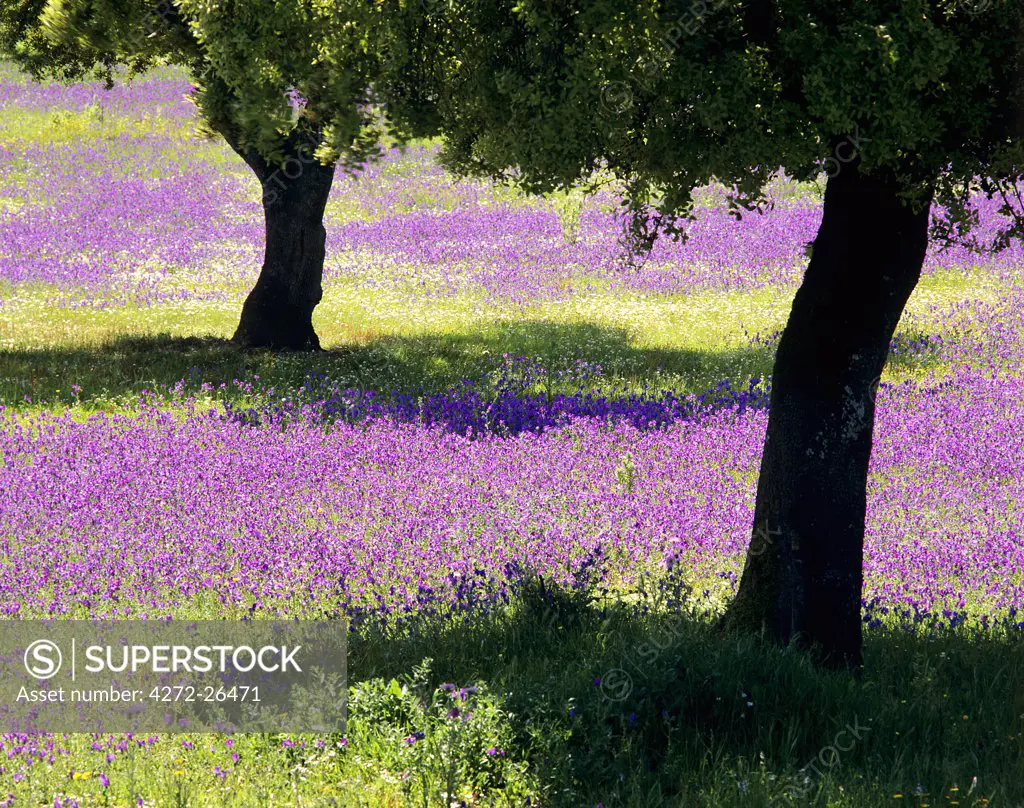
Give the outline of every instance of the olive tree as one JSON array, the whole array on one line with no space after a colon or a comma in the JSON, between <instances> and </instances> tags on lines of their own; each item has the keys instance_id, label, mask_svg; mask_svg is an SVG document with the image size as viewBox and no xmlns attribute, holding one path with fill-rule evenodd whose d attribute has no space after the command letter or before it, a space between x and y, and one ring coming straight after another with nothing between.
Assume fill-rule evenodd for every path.
<instances>
[{"instance_id":1,"label":"olive tree","mask_svg":"<svg viewBox=\"0 0 1024 808\"><path fill-rule=\"evenodd\" d=\"M310 318L320 299L326 235L322 219L337 165L354 170L378 152L383 123L382 110L370 92L385 44L382 5L353 0L0 0L0 45L37 77L75 78L98 72L110 78L116 65L136 74L157 63L183 66L196 86L195 99L203 128L220 135L245 162L261 185L266 227L265 257L258 282L246 299L234 339L244 346L303 349L320 347Z\"/></svg>"},{"instance_id":2,"label":"olive tree","mask_svg":"<svg viewBox=\"0 0 1024 808\"><path fill-rule=\"evenodd\" d=\"M1011 214L1021 158L1024 25L1019 0L661 0L454 0L430 3L424 16L440 80L433 100L446 138L446 163L465 173L506 176L511 169L529 190L564 188L601 172L615 172L627 190L635 234L648 237L660 229L684 231L694 189L711 181L723 182L740 210L765 203L767 183L780 167L799 181L827 175L820 228L778 348L771 383L770 410L749 549L737 596L725 623L816 646L827 664L855 668L862 664L861 599L867 476L875 412L875 393L896 325L920 274L929 240L929 209L941 201L946 236L965 237L972 223L969 201L974 192L1004 193Z\"/></svg>"}]
</instances>

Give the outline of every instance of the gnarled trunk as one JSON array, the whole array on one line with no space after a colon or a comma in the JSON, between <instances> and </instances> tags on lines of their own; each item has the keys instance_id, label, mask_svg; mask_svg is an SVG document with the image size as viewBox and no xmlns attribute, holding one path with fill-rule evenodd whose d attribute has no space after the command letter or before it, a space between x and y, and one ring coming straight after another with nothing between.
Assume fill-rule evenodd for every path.
<instances>
[{"instance_id":1,"label":"gnarled trunk","mask_svg":"<svg viewBox=\"0 0 1024 808\"><path fill-rule=\"evenodd\" d=\"M861 612L862 562L867 478L875 411L874 395L893 334L908 299L918 281L927 245L928 206L916 211L902 205L892 184L860 174L854 161L827 182L822 221L807 270L779 344L772 380L769 419L756 499L752 540L736 599L725 617L727 627L769 631L779 642L816 646L825 665L858 669L862 659Z\"/></svg>"},{"instance_id":2,"label":"gnarled trunk","mask_svg":"<svg viewBox=\"0 0 1024 808\"><path fill-rule=\"evenodd\" d=\"M280 166L270 166L254 154L246 154L246 160L262 183L266 233L264 263L257 283L246 299L233 341L245 346L276 349L319 349L320 345L312 324L312 312L321 299L326 236L323 217L335 170L334 165L321 165L310 153L299 151Z\"/></svg>"}]
</instances>

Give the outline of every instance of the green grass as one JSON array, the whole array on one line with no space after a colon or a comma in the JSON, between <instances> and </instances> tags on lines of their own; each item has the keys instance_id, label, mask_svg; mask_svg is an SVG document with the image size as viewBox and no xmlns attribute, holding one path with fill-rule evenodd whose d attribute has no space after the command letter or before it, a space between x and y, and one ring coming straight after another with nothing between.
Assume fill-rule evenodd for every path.
<instances>
[{"instance_id":1,"label":"green grass","mask_svg":"<svg viewBox=\"0 0 1024 808\"><path fill-rule=\"evenodd\" d=\"M102 310L53 308L53 292L45 288L11 290L0 313L0 405L18 407L81 406L87 409L132 408L142 390L166 390L185 378L187 391L197 391L204 381L217 386L237 380L280 391L298 388L312 371L349 388L390 391L443 391L467 378L484 384L500 365L504 354L533 357L553 371L580 359L602 365L601 386L610 391L648 387L700 393L725 378L738 387L751 378L770 376L773 356L771 348L750 342L753 335L767 336L783 328L793 290L770 289L744 293L698 293L667 298L596 294L558 302L543 302L511 311L466 296L434 300L337 283L328 285L313 320L326 350L318 354L278 354L242 351L229 342L245 290L239 285L237 302L118 307ZM940 312L961 298L995 299L995 293L971 275L940 273L924 279L906 312L898 339L942 332ZM889 364L887 381L942 372L936 362L926 357L898 357Z\"/></svg>"},{"instance_id":2,"label":"green grass","mask_svg":"<svg viewBox=\"0 0 1024 808\"><path fill-rule=\"evenodd\" d=\"M7 142L30 141L38 145L79 143L85 138L92 140L114 139L121 137L138 137L155 134L187 136L179 127L166 118L148 115L136 118L107 114L101 106L92 104L79 111L24 110L15 116L8 116L0 120L0 138Z\"/></svg>"},{"instance_id":3,"label":"green grass","mask_svg":"<svg viewBox=\"0 0 1024 808\"><path fill-rule=\"evenodd\" d=\"M74 752L55 767L35 766L19 791L30 805L52 800L52 793L74 794L81 805L144 805L241 806L278 805L413 806L457 804L554 806L949 806L1020 805L1024 799L1024 643L987 636L928 637L907 630L868 634L866 675L860 680L817 670L798 652L762 645L758 638L723 635L702 618L667 616L652 599L649 612L614 605L601 609L574 596L537 588L523 592L507 612L486 618L424 621L396 632L355 634L349 666L353 674L346 748L337 746L342 736L288 736L297 746L284 746L285 736L239 735L228 748L224 736L166 736L153 748L107 762L79 736L66 743ZM436 690L445 682L481 688L463 704ZM469 720L447 717L452 705L472 714ZM68 780L67 769L92 773L88 779ZM101 771L111 780L107 789L97 779ZM424 736L411 745L405 740L418 731ZM183 740L199 750L182 753ZM231 771L223 780L213 768Z\"/></svg>"}]
</instances>

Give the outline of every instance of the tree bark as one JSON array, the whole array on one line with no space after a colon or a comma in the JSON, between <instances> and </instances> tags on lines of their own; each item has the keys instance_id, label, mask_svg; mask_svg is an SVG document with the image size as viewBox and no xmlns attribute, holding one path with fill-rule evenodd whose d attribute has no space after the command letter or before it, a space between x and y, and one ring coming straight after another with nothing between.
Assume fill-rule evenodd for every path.
<instances>
[{"instance_id":1,"label":"tree bark","mask_svg":"<svg viewBox=\"0 0 1024 808\"><path fill-rule=\"evenodd\" d=\"M930 198L916 210L902 204L892 183L859 173L856 161L845 165L826 185L823 216L808 267L780 341L773 373L768 425L756 498L752 540L737 595L724 618L726 627L767 632L783 644L793 642L818 649L819 661L829 667L859 670L862 663L861 603L866 487L875 411L874 394L887 357L889 344L907 301L918 281L927 245Z\"/></svg>"},{"instance_id":2,"label":"tree bark","mask_svg":"<svg viewBox=\"0 0 1024 808\"><path fill-rule=\"evenodd\" d=\"M262 184L266 232L264 263L257 283L246 299L233 341L243 346L274 349L318 350L321 346L312 324L312 312L322 297L322 278L325 255L326 233L323 223L324 212L334 176L335 165L323 165L300 147L279 166L270 165L252 152L242 154Z\"/></svg>"}]
</instances>

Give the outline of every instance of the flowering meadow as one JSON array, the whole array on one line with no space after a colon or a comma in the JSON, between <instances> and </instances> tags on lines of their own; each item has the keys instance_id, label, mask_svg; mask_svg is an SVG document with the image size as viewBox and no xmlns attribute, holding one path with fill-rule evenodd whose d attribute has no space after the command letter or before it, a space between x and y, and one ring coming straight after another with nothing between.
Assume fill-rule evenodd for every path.
<instances>
[{"instance_id":1,"label":"flowering meadow","mask_svg":"<svg viewBox=\"0 0 1024 808\"><path fill-rule=\"evenodd\" d=\"M166 71L120 86L34 84L0 63L0 604L2 618L347 618L351 621L350 720L346 736L0 736L0 805L784 805L1024 805L1024 252L1016 246L993 254L935 245L895 339L879 392L864 558L868 669L857 684L813 671L797 653L721 639L713 621L735 590L748 546L773 353L821 215L820 188L776 180L771 208L735 219L718 188L703 189L686 242L660 240L642 268L624 265L616 200L609 192L527 198L514 187L454 179L435 163L436 143L389 150L356 176L339 175L328 206L325 296L313 319L326 351L317 355L244 353L227 342L261 262L263 228L258 184L224 144L195 134L187 80ZM978 199L982 242L1000 228L995 203ZM853 721L855 742L845 749L833 737Z\"/></svg>"}]
</instances>

